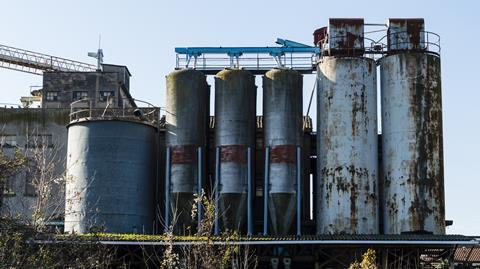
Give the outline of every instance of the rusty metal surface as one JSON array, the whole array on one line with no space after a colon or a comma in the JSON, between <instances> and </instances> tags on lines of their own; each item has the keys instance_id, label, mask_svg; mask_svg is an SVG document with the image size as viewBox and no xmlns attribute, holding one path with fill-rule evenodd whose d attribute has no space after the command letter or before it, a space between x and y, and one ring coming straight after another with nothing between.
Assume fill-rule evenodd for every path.
<instances>
[{"instance_id":1,"label":"rusty metal surface","mask_svg":"<svg viewBox=\"0 0 480 269\"><path fill-rule=\"evenodd\" d=\"M221 226L223 230L228 229L242 229L246 220L247 186L247 147L254 149L255 141L256 115L256 93L255 78L249 71L238 69L226 69L215 75L215 145L221 148L220 181L219 191L220 195L219 201Z\"/></svg>"},{"instance_id":2,"label":"rusty metal surface","mask_svg":"<svg viewBox=\"0 0 480 269\"><path fill-rule=\"evenodd\" d=\"M317 191L318 195L316 220L318 234L378 234L378 190L377 125L376 65L372 59L357 57L323 57L318 66L318 75L317 79L318 87L317 146L318 150L317 165Z\"/></svg>"},{"instance_id":3,"label":"rusty metal surface","mask_svg":"<svg viewBox=\"0 0 480 269\"><path fill-rule=\"evenodd\" d=\"M389 25L387 33L387 47L389 51L398 50L425 49L425 36L424 19L410 19L390 18L389 21Z\"/></svg>"},{"instance_id":4,"label":"rusty metal surface","mask_svg":"<svg viewBox=\"0 0 480 269\"><path fill-rule=\"evenodd\" d=\"M196 153L197 147L205 147L206 143L206 138L209 101L209 89L205 75L198 71L187 69L173 71L166 77L167 85L166 120L166 146L172 148L171 179L171 184L172 202L170 206L177 211L178 219L176 233L182 233L184 227L189 226L191 221L191 206L193 202L193 195L196 191L197 170L196 163L192 161Z\"/></svg>"},{"instance_id":5,"label":"rusty metal surface","mask_svg":"<svg viewBox=\"0 0 480 269\"><path fill-rule=\"evenodd\" d=\"M364 19L353 19L335 18L331 18L329 21L328 34L329 32L328 40L329 48L332 54L350 54L354 52L363 53L364 47Z\"/></svg>"},{"instance_id":6,"label":"rusty metal surface","mask_svg":"<svg viewBox=\"0 0 480 269\"><path fill-rule=\"evenodd\" d=\"M445 234L444 191L443 156L441 90L440 65L440 58L434 55L422 53L401 53L384 57L381 62L382 127L382 150L384 201L384 230L386 234L398 234L402 232L425 231L441 234Z\"/></svg>"},{"instance_id":7,"label":"rusty metal surface","mask_svg":"<svg viewBox=\"0 0 480 269\"><path fill-rule=\"evenodd\" d=\"M271 234L280 235L284 235L289 233L295 215L296 183L296 167L295 163L296 157L296 147L302 145L302 128L303 124L302 113L302 103L303 99L302 92L303 82L302 75L296 71L290 70L272 69L263 76L263 112L264 146L270 148L269 183L269 207L270 227Z\"/></svg>"}]
</instances>

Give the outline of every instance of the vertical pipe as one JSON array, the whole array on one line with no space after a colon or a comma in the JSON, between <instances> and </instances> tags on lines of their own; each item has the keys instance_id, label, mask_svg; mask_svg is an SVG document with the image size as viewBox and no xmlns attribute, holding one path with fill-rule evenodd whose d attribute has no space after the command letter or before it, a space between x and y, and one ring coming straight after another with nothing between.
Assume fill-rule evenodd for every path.
<instances>
[{"instance_id":1,"label":"vertical pipe","mask_svg":"<svg viewBox=\"0 0 480 269\"><path fill-rule=\"evenodd\" d=\"M170 147L166 147L166 172L165 185L166 183L165 192L165 220L165 231L167 232L169 228L169 218L170 198L170 173L171 175L170 166Z\"/></svg>"},{"instance_id":2,"label":"vertical pipe","mask_svg":"<svg viewBox=\"0 0 480 269\"><path fill-rule=\"evenodd\" d=\"M252 222L252 193L251 195L252 189L252 165L251 160L252 162L251 153L251 147L247 147L247 168L248 166L247 173L247 181L248 179L247 193L247 236L251 236L253 231Z\"/></svg>"},{"instance_id":3,"label":"vertical pipe","mask_svg":"<svg viewBox=\"0 0 480 269\"><path fill-rule=\"evenodd\" d=\"M269 176L269 147L265 147L265 163L264 182L264 235L265 237L268 233L268 196Z\"/></svg>"},{"instance_id":4,"label":"vertical pipe","mask_svg":"<svg viewBox=\"0 0 480 269\"><path fill-rule=\"evenodd\" d=\"M197 157L198 162L197 177L197 193L198 197L197 206L197 220L198 230L200 227L202 216L202 207L201 209L202 203L202 148L198 146Z\"/></svg>"},{"instance_id":5,"label":"vertical pipe","mask_svg":"<svg viewBox=\"0 0 480 269\"><path fill-rule=\"evenodd\" d=\"M214 229L214 234L216 237L219 233L219 219L218 221L219 213L219 203L220 173L220 147L216 147L215 164L215 185L214 189L215 197L215 208Z\"/></svg>"},{"instance_id":6,"label":"vertical pipe","mask_svg":"<svg viewBox=\"0 0 480 269\"><path fill-rule=\"evenodd\" d=\"M297 187L297 236L301 236L301 150L300 146L297 146L296 155L296 165Z\"/></svg>"}]
</instances>

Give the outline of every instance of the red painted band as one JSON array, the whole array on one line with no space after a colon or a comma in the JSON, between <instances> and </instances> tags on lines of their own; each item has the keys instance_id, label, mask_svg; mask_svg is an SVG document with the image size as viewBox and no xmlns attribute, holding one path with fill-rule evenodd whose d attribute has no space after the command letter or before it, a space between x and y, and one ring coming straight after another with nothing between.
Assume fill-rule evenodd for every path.
<instances>
[{"instance_id":1,"label":"red painted band","mask_svg":"<svg viewBox=\"0 0 480 269\"><path fill-rule=\"evenodd\" d=\"M221 158L221 162L229 162L240 163L244 163L246 159L247 150L245 145L222 145L224 146L220 146Z\"/></svg>"},{"instance_id":2,"label":"red painted band","mask_svg":"<svg viewBox=\"0 0 480 269\"><path fill-rule=\"evenodd\" d=\"M181 145L177 146L173 146L170 148L171 152L171 163L174 164L194 164L196 153L196 146L192 145Z\"/></svg>"},{"instance_id":3,"label":"red painted band","mask_svg":"<svg viewBox=\"0 0 480 269\"><path fill-rule=\"evenodd\" d=\"M295 164L296 162L296 146L294 145L280 145L276 146L272 146L270 149L270 162L273 163L290 163Z\"/></svg>"}]
</instances>

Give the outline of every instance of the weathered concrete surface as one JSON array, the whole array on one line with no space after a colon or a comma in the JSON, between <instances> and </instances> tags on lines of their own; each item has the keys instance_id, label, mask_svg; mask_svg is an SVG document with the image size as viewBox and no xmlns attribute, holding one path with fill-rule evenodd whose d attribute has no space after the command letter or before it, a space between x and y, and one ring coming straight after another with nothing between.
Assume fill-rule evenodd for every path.
<instances>
[{"instance_id":1,"label":"weathered concrete surface","mask_svg":"<svg viewBox=\"0 0 480 269\"><path fill-rule=\"evenodd\" d=\"M137 122L117 120L85 120L68 125L67 178L66 183L65 232L88 233L92 228L117 233L152 233L154 224L154 189L156 177L157 145L157 130L153 126Z\"/></svg>"},{"instance_id":2,"label":"weathered concrete surface","mask_svg":"<svg viewBox=\"0 0 480 269\"><path fill-rule=\"evenodd\" d=\"M201 147L205 149L206 144L208 123L209 89L205 75L198 71L187 69L174 71L166 77L167 85L166 126L167 131L166 138L166 146L170 147L171 155L171 207L177 216L177 221L175 231L177 233L186 233L185 227L192 226L191 219L191 212L193 201L193 194L196 193L197 171L197 148Z\"/></svg>"},{"instance_id":3,"label":"weathered concrete surface","mask_svg":"<svg viewBox=\"0 0 480 269\"><path fill-rule=\"evenodd\" d=\"M100 99L100 91L111 92L113 100L109 107L130 107L131 103L128 98L130 74L125 66L104 65L104 72L44 72L43 77L42 100L42 107L49 108L69 108L71 103L75 101L73 97L74 92L87 92L87 97L90 98L90 106L96 108L105 108L108 102ZM47 100L47 92L53 92L57 93L57 100Z\"/></svg>"},{"instance_id":4,"label":"weathered concrete surface","mask_svg":"<svg viewBox=\"0 0 480 269\"><path fill-rule=\"evenodd\" d=\"M249 71L238 69L226 69L215 75L215 146L220 147L221 151L220 161L219 210L219 214L221 222L221 226L224 230L228 229L243 231L246 220L247 192L247 179L248 175L247 152L249 146L254 153L255 140L256 118L256 93L255 78Z\"/></svg>"},{"instance_id":5,"label":"weathered concrete surface","mask_svg":"<svg viewBox=\"0 0 480 269\"><path fill-rule=\"evenodd\" d=\"M440 58L431 54L411 52L392 55L383 58L381 62L382 127L382 145L384 204L384 233L389 234L398 234L403 232L426 231L436 234L445 234L445 226L442 121Z\"/></svg>"},{"instance_id":6,"label":"weathered concrete surface","mask_svg":"<svg viewBox=\"0 0 480 269\"><path fill-rule=\"evenodd\" d=\"M8 155L13 154L16 149L20 149L33 162L41 161L37 157L33 157L35 153L43 153L46 161L50 164L56 164L49 170L50 181L57 178L61 179L65 170L65 162L67 138L67 134L65 126L69 119L68 115L70 111L66 109L22 108L0 108L0 140L4 153ZM4 196L0 208L1 214L14 216L26 221L31 221L36 200L34 184L32 184L32 176L31 171L33 167L24 169L13 178L8 179L7 190L8 194ZM63 221L64 203L64 185L51 184L52 188L51 197L48 197L47 205L44 212L47 219L57 222Z\"/></svg>"},{"instance_id":7,"label":"weathered concrete surface","mask_svg":"<svg viewBox=\"0 0 480 269\"><path fill-rule=\"evenodd\" d=\"M323 57L318 66L318 81L317 152L317 180L318 204L316 217L318 234L378 234L378 191L377 128L376 67L375 62L371 59L359 57Z\"/></svg>"},{"instance_id":8,"label":"weathered concrete surface","mask_svg":"<svg viewBox=\"0 0 480 269\"><path fill-rule=\"evenodd\" d=\"M284 235L289 234L296 212L296 147L302 145L302 125L303 79L301 74L296 71L290 70L273 69L266 73L263 79L263 108L264 146L270 148L269 183L269 208L270 226L271 234L276 235Z\"/></svg>"}]
</instances>

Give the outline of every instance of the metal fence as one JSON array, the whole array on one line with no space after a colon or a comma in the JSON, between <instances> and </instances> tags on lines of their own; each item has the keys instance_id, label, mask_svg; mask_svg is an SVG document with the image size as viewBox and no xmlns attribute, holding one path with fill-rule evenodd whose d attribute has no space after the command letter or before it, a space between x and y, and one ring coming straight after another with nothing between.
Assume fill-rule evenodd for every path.
<instances>
[{"instance_id":1,"label":"metal fence","mask_svg":"<svg viewBox=\"0 0 480 269\"><path fill-rule=\"evenodd\" d=\"M89 98L79 100L75 101L70 104L70 122L77 120L86 118L97 119L118 119L140 121L149 123L158 126L160 123L160 107L157 107L147 102L134 99L135 102L145 105L141 107L130 107L112 108L108 106L105 108L96 108L92 107L92 100Z\"/></svg>"}]
</instances>

